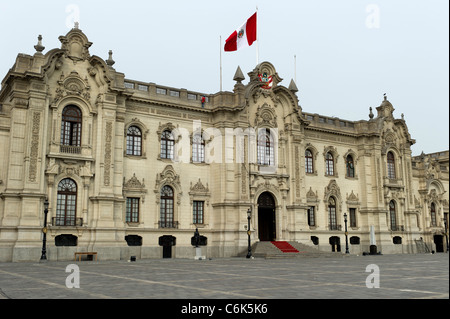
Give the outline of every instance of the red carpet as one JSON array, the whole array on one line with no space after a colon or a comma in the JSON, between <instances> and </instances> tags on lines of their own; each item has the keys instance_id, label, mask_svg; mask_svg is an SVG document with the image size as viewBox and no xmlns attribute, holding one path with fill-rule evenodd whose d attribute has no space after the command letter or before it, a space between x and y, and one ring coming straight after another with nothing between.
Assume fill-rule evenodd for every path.
<instances>
[{"instance_id":1,"label":"red carpet","mask_svg":"<svg viewBox=\"0 0 450 319\"><path fill-rule=\"evenodd\" d=\"M272 241L271 243L274 245L283 252L286 253L299 253L299 251L287 242L285 241Z\"/></svg>"}]
</instances>

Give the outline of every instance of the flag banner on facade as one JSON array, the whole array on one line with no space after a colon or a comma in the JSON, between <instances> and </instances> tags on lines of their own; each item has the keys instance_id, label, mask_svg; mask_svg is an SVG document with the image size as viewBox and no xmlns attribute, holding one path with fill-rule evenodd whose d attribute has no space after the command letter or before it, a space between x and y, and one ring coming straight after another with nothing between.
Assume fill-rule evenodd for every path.
<instances>
[{"instance_id":1,"label":"flag banner on facade","mask_svg":"<svg viewBox=\"0 0 450 319\"><path fill-rule=\"evenodd\" d=\"M224 51L235 51L241 48L251 46L253 42L257 40L257 13L255 12L243 25L232 33L227 39L224 47Z\"/></svg>"}]
</instances>

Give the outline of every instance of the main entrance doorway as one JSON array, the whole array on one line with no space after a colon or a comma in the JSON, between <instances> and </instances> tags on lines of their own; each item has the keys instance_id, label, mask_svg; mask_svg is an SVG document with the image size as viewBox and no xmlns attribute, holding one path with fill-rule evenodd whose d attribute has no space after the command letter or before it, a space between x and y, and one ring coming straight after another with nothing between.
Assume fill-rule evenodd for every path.
<instances>
[{"instance_id":1,"label":"main entrance doorway","mask_svg":"<svg viewBox=\"0 0 450 319\"><path fill-rule=\"evenodd\" d=\"M271 241L275 240L276 236L276 232L275 207L275 201L271 193L265 192L259 196L258 201L258 233L260 241Z\"/></svg>"},{"instance_id":2,"label":"main entrance doorway","mask_svg":"<svg viewBox=\"0 0 450 319\"><path fill-rule=\"evenodd\" d=\"M436 252L444 252L444 240L443 242L444 237L441 235L434 235L434 242L436 246Z\"/></svg>"}]
</instances>

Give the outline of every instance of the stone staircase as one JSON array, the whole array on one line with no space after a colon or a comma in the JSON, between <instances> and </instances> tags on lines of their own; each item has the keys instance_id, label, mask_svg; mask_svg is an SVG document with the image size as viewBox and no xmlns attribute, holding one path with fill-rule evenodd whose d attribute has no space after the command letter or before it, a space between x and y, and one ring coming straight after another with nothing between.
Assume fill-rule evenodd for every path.
<instances>
[{"instance_id":1,"label":"stone staircase","mask_svg":"<svg viewBox=\"0 0 450 319\"><path fill-rule=\"evenodd\" d=\"M335 253L331 252L326 252L320 251L314 247L303 244L296 242L286 242L289 244L299 252L295 252L292 249L291 252L284 252L277 248L272 242L268 241L266 242L258 242L252 245L252 256L256 258L302 258L306 257L310 258L325 257L341 257L344 255L340 252Z\"/></svg>"}]
</instances>

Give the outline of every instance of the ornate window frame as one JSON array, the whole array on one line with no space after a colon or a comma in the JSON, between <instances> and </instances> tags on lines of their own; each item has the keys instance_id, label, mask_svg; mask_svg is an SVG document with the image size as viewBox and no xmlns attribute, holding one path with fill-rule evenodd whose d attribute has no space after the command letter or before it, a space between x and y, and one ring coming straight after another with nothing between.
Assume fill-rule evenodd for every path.
<instances>
[{"instance_id":1,"label":"ornate window frame","mask_svg":"<svg viewBox=\"0 0 450 319\"><path fill-rule=\"evenodd\" d=\"M130 122L125 125L124 130L124 157L136 159L145 159L147 158L146 153L146 144L147 136L149 132L149 130L142 121L141 121L137 118L133 118ZM141 132L141 153L142 154L138 155L127 154L127 146L128 142L127 139L128 133L128 129L133 126L134 126L138 128Z\"/></svg>"},{"instance_id":2,"label":"ornate window frame","mask_svg":"<svg viewBox=\"0 0 450 319\"><path fill-rule=\"evenodd\" d=\"M349 149L344 156L345 162L345 178L352 180L357 180L358 178L357 169L357 165L358 157L356 153L353 150ZM354 176L352 177L348 176L348 172L347 163L348 156L351 156L353 161L353 170Z\"/></svg>"},{"instance_id":3,"label":"ornate window frame","mask_svg":"<svg viewBox=\"0 0 450 319\"><path fill-rule=\"evenodd\" d=\"M317 190L315 193L312 189L312 187L309 188L311 189L307 192L306 196L308 208L306 211L307 225L308 225L310 229L315 229L319 227L318 223L319 219L318 218L319 206L320 200L318 199ZM314 208L314 225L309 225L309 213L308 211L310 207Z\"/></svg>"},{"instance_id":4,"label":"ornate window frame","mask_svg":"<svg viewBox=\"0 0 450 319\"><path fill-rule=\"evenodd\" d=\"M145 201L145 196L147 193L147 189L143 178L141 183L134 173L132 177L127 181L125 175L123 181L123 186L122 188L123 192L123 196L125 199L125 204L123 210L123 221L129 226L137 226L143 224L143 220L141 212L142 210L142 205ZM139 198L139 222L126 222L126 198Z\"/></svg>"},{"instance_id":5,"label":"ornate window frame","mask_svg":"<svg viewBox=\"0 0 450 319\"><path fill-rule=\"evenodd\" d=\"M338 173L337 166L339 155L337 151L337 148L332 146L327 146L329 147L324 147L324 153L323 151L324 161L324 166L325 170L324 172L324 176L329 177L338 177ZM333 165L333 174L328 174L328 170L327 167L329 159L326 158L329 153L332 157Z\"/></svg>"},{"instance_id":6,"label":"ornate window frame","mask_svg":"<svg viewBox=\"0 0 450 319\"><path fill-rule=\"evenodd\" d=\"M317 168L317 160L319 152L317 150L311 143L307 143L305 149L304 155L305 165L305 174L311 176L313 175L316 176L318 175ZM309 174L306 170L306 160L305 155L307 150L308 150L311 152L312 156L312 172L310 173Z\"/></svg>"},{"instance_id":7,"label":"ornate window frame","mask_svg":"<svg viewBox=\"0 0 450 319\"><path fill-rule=\"evenodd\" d=\"M202 228L209 227L209 218L208 214L210 202L210 198L211 194L207 182L205 187L201 180L200 177L198 181L194 186L191 181L190 188L190 193L189 191L190 201L191 212L193 215L194 201L200 201L204 202L203 213L203 224L197 224L193 223L193 219L192 217L190 225L192 229L197 228Z\"/></svg>"},{"instance_id":8,"label":"ornate window frame","mask_svg":"<svg viewBox=\"0 0 450 319\"><path fill-rule=\"evenodd\" d=\"M358 224L359 219L358 217L358 213L360 209L361 204L359 200L359 196L354 194L353 190L352 190L350 195L347 196L346 201L349 219L349 227L355 230L359 229ZM355 209L355 222L356 226L352 226L351 224L350 209Z\"/></svg>"},{"instance_id":9,"label":"ornate window frame","mask_svg":"<svg viewBox=\"0 0 450 319\"><path fill-rule=\"evenodd\" d=\"M181 203L182 191L180 179L180 176L177 174L172 165L167 165L162 172L157 174L156 179L154 191L156 199L155 216L155 227L159 229L160 207L160 195L161 191L164 186L169 186L173 189L174 195L173 220L175 228L177 228L180 217L180 207Z\"/></svg>"}]
</instances>

